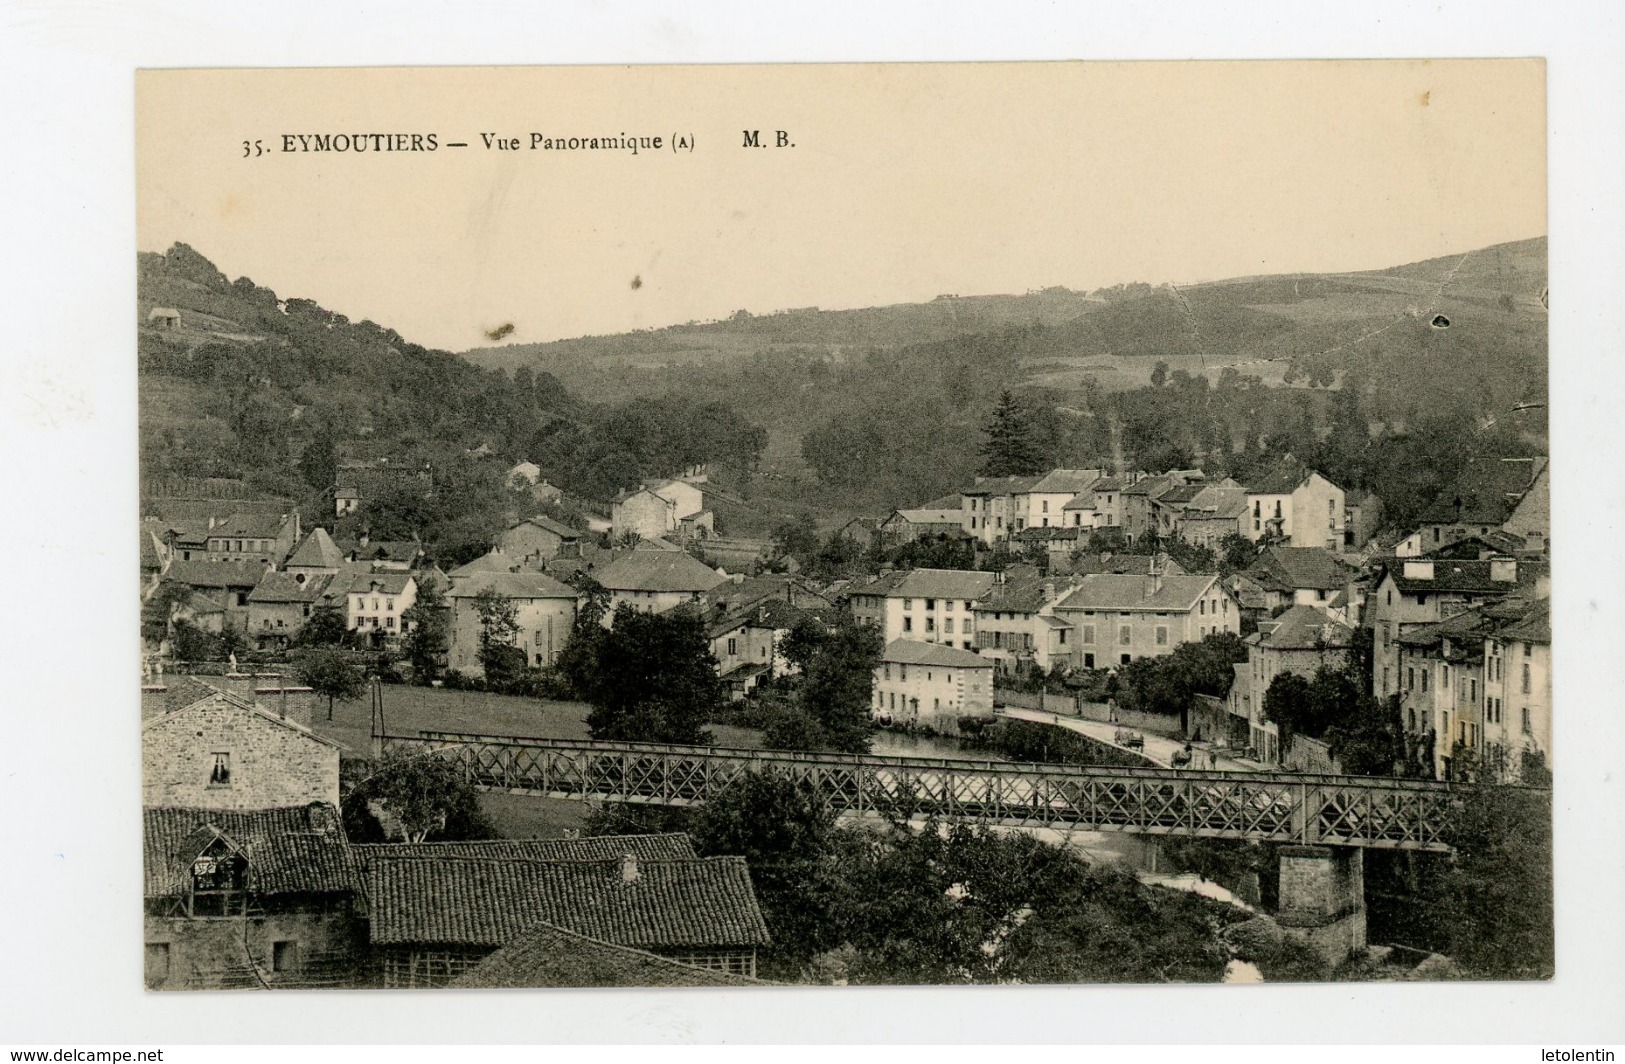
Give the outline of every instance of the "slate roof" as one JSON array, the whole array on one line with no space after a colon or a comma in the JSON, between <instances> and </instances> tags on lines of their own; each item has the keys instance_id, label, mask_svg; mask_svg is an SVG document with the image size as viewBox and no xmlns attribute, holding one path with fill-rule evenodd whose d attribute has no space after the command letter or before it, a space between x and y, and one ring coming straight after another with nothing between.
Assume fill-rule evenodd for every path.
<instances>
[{"instance_id":1,"label":"slate roof","mask_svg":"<svg viewBox=\"0 0 1625 1064\"><path fill-rule=\"evenodd\" d=\"M250 603L311 603L319 600L335 580L332 574L317 574L309 576L301 582L288 572L266 570L248 597Z\"/></svg>"},{"instance_id":2,"label":"slate roof","mask_svg":"<svg viewBox=\"0 0 1625 1064\"><path fill-rule=\"evenodd\" d=\"M1078 587L1058 603L1056 608L1070 610L1187 612L1218 578L1213 575L1172 575L1161 577L1161 587L1156 590L1150 576L1107 574L1092 574L1083 577Z\"/></svg>"},{"instance_id":3,"label":"slate roof","mask_svg":"<svg viewBox=\"0 0 1625 1064\"><path fill-rule=\"evenodd\" d=\"M477 572L457 576L454 572L451 588L445 593L448 598L472 598L487 590L492 590L511 599L576 599L581 596L577 590L547 575L537 572Z\"/></svg>"},{"instance_id":4,"label":"slate roof","mask_svg":"<svg viewBox=\"0 0 1625 1064\"><path fill-rule=\"evenodd\" d=\"M400 541L373 539L369 537L368 541L364 546L358 538L348 538L338 544L346 556L352 555L361 561L386 560L402 562L412 562L423 553L423 545L415 540L404 540Z\"/></svg>"},{"instance_id":5,"label":"slate roof","mask_svg":"<svg viewBox=\"0 0 1625 1064\"><path fill-rule=\"evenodd\" d=\"M575 933L543 921L533 925L447 985L453 988L513 989L532 988L743 986L769 985L758 979L695 966Z\"/></svg>"},{"instance_id":6,"label":"slate roof","mask_svg":"<svg viewBox=\"0 0 1625 1064\"><path fill-rule=\"evenodd\" d=\"M1156 498L1156 502L1171 506L1182 506L1190 502L1207 487L1201 483L1190 483L1188 484L1176 485Z\"/></svg>"},{"instance_id":7,"label":"slate roof","mask_svg":"<svg viewBox=\"0 0 1625 1064\"><path fill-rule=\"evenodd\" d=\"M932 666L954 668L993 668L993 661L970 651L961 650L941 644L899 639L887 644L883 656L884 661L911 665Z\"/></svg>"},{"instance_id":8,"label":"slate roof","mask_svg":"<svg viewBox=\"0 0 1625 1064\"><path fill-rule=\"evenodd\" d=\"M923 503L918 509L946 509L963 510L963 495L959 493L954 493Z\"/></svg>"},{"instance_id":9,"label":"slate roof","mask_svg":"<svg viewBox=\"0 0 1625 1064\"><path fill-rule=\"evenodd\" d=\"M264 565L255 563L211 562L205 561L176 559L163 576L166 581L202 588L231 588L248 589L256 586L267 569Z\"/></svg>"},{"instance_id":10,"label":"slate roof","mask_svg":"<svg viewBox=\"0 0 1625 1064\"><path fill-rule=\"evenodd\" d=\"M791 630L799 621L814 615L781 599L767 599L717 615L715 611L701 618L705 621L708 638L716 638L743 627L753 627L775 630ZM685 604L684 608L693 608Z\"/></svg>"},{"instance_id":11,"label":"slate roof","mask_svg":"<svg viewBox=\"0 0 1625 1064\"><path fill-rule=\"evenodd\" d=\"M890 598L913 597L958 599L974 601L988 594L994 585L995 575L990 572L922 568L908 571L904 578L885 595Z\"/></svg>"},{"instance_id":12,"label":"slate roof","mask_svg":"<svg viewBox=\"0 0 1625 1064\"><path fill-rule=\"evenodd\" d=\"M1133 484L1125 485L1121 490L1122 495L1146 495L1154 498L1177 484L1174 480L1166 475L1159 475L1141 479Z\"/></svg>"},{"instance_id":13,"label":"slate roof","mask_svg":"<svg viewBox=\"0 0 1625 1064\"><path fill-rule=\"evenodd\" d=\"M373 945L416 943L501 947L541 921L617 945L650 948L763 946L771 941L743 857L636 861L636 877L628 883L621 859L593 861L544 861L449 857L380 857L375 854L366 862L365 879L370 906L370 934Z\"/></svg>"},{"instance_id":14,"label":"slate roof","mask_svg":"<svg viewBox=\"0 0 1625 1064\"><path fill-rule=\"evenodd\" d=\"M504 839L469 841L438 841L415 843L377 843L357 844L353 847L361 859L403 857L427 858L468 857L502 860L554 861L559 860L608 860L631 854L640 860L692 859L697 857L688 834L680 833L547 839Z\"/></svg>"},{"instance_id":15,"label":"slate roof","mask_svg":"<svg viewBox=\"0 0 1625 1064\"><path fill-rule=\"evenodd\" d=\"M1295 605L1273 620L1259 622L1259 644L1265 648L1285 650L1294 649L1347 648L1352 642L1352 629L1335 619L1325 611L1309 605Z\"/></svg>"},{"instance_id":16,"label":"slate roof","mask_svg":"<svg viewBox=\"0 0 1625 1064\"><path fill-rule=\"evenodd\" d=\"M478 573L506 573L512 571L517 562L498 548L493 548L491 551L449 571L448 576L454 579Z\"/></svg>"},{"instance_id":17,"label":"slate roof","mask_svg":"<svg viewBox=\"0 0 1625 1064\"><path fill-rule=\"evenodd\" d=\"M359 864L345 837L337 811L323 802L304 806L245 811L161 807L144 809L144 895L149 898L183 895L189 890L191 863L215 837L222 837L248 861L247 890L266 894L293 893L360 893L361 883Z\"/></svg>"},{"instance_id":18,"label":"slate roof","mask_svg":"<svg viewBox=\"0 0 1625 1064\"><path fill-rule=\"evenodd\" d=\"M860 581L852 581L840 593L840 598L849 599L854 595L877 596L886 596L901 583L909 574L909 570L894 570Z\"/></svg>"},{"instance_id":19,"label":"slate roof","mask_svg":"<svg viewBox=\"0 0 1625 1064\"><path fill-rule=\"evenodd\" d=\"M1247 512L1247 490L1236 487L1207 486L1192 498L1185 511L1186 518L1193 520L1209 519L1235 520Z\"/></svg>"},{"instance_id":20,"label":"slate roof","mask_svg":"<svg viewBox=\"0 0 1625 1064\"><path fill-rule=\"evenodd\" d=\"M634 551L623 555L595 575L600 584L612 591L687 592L706 592L728 579L683 551Z\"/></svg>"},{"instance_id":21,"label":"slate roof","mask_svg":"<svg viewBox=\"0 0 1625 1064\"><path fill-rule=\"evenodd\" d=\"M1496 638L1547 644L1551 643L1550 604L1549 600L1539 600L1530 606L1523 616L1495 632Z\"/></svg>"},{"instance_id":22,"label":"slate roof","mask_svg":"<svg viewBox=\"0 0 1625 1064\"><path fill-rule=\"evenodd\" d=\"M1081 492L1071 499L1062 507L1063 511L1076 510L1095 510L1094 497L1094 491L1098 490L1101 482L1097 482L1093 489Z\"/></svg>"},{"instance_id":23,"label":"slate roof","mask_svg":"<svg viewBox=\"0 0 1625 1064\"><path fill-rule=\"evenodd\" d=\"M1265 589L1281 591L1304 589L1332 591L1345 585L1353 573L1326 549L1317 547L1287 547L1273 546L1263 550L1245 572Z\"/></svg>"},{"instance_id":24,"label":"slate roof","mask_svg":"<svg viewBox=\"0 0 1625 1064\"><path fill-rule=\"evenodd\" d=\"M345 558L343 553L325 529L318 526L308 534L285 563L285 567L296 567L338 569L343 565Z\"/></svg>"}]
</instances>

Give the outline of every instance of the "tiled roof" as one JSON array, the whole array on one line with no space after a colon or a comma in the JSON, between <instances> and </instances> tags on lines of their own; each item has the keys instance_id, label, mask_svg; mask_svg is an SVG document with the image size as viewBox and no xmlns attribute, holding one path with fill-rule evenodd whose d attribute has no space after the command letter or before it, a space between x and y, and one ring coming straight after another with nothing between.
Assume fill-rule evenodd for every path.
<instances>
[{"instance_id":1,"label":"tiled roof","mask_svg":"<svg viewBox=\"0 0 1625 1064\"><path fill-rule=\"evenodd\" d=\"M361 882L358 862L346 839L336 810L320 802L306 806L240 811L164 807L144 809L144 894L148 897L176 896L188 892L192 862L215 837L222 837L248 861L247 889L264 894L297 893L360 893Z\"/></svg>"},{"instance_id":2,"label":"tiled roof","mask_svg":"<svg viewBox=\"0 0 1625 1064\"><path fill-rule=\"evenodd\" d=\"M583 533L545 515L535 515L521 521L510 527L517 528L521 525L530 524L543 529L568 540L580 538Z\"/></svg>"},{"instance_id":3,"label":"tiled roof","mask_svg":"<svg viewBox=\"0 0 1625 1064\"><path fill-rule=\"evenodd\" d=\"M408 583L416 581L412 573L394 571L356 573L351 576L347 587L342 590L343 594L360 594L374 592L387 595L400 595L404 593Z\"/></svg>"},{"instance_id":4,"label":"tiled roof","mask_svg":"<svg viewBox=\"0 0 1625 1064\"><path fill-rule=\"evenodd\" d=\"M478 573L511 572L518 563L499 549L494 547L491 551L449 571L448 576L454 579Z\"/></svg>"},{"instance_id":5,"label":"tiled roof","mask_svg":"<svg viewBox=\"0 0 1625 1064\"><path fill-rule=\"evenodd\" d=\"M923 503L918 509L946 509L963 510L963 495L959 493L954 493Z\"/></svg>"},{"instance_id":6,"label":"tiled roof","mask_svg":"<svg viewBox=\"0 0 1625 1064\"><path fill-rule=\"evenodd\" d=\"M1092 491L1096 492L1109 491L1116 492L1122 490L1126 483L1125 478L1118 476L1109 476L1101 479L1092 485Z\"/></svg>"},{"instance_id":7,"label":"tiled roof","mask_svg":"<svg viewBox=\"0 0 1625 1064\"><path fill-rule=\"evenodd\" d=\"M1550 613L1550 601L1543 599L1534 603L1517 619L1495 631L1495 638L1549 644L1551 640Z\"/></svg>"},{"instance_id":8,"label":"tiled roof","mask_svg":"<svg viewBox=\"0 0 1625 1064\"><path fill-rule=\"evenodd\" d=\"M1041 478L1032 476L1008 476L1006 477L976 477L974 485L961 493L964 495L1012 495L1028 492Z\"/></svg>"},{"instance_id":9,"label":"tiled roof","mask_svg":"<svg viewBox=\"0 0 1625 1064\"><path fill-rule=\"evenodd\" d=\"M503 860L608 860L631 854L640 860L694 859L696 855L687 833L657 834L554 839L510 839L356 844L354 848L361 859L400 857L434 858L443 857L470 857Z\"/></svg>"},{"instance_id":10,"label":"tiled roof","mask_svg":"<svg viewBox=\"0 0 1625 1064\"><path fill-rule=\"evenodd\" d=\"M1156 502L1170 506L1182 505L1190 502L1207 487L1201 483L1191 483L1174 486L1156 498Z\"/></svg>"},{"instance_id":11,"label":"tiled roof","mask_svg":"<svg viewBox=\"0 0 1625 1064\"><path fill-rule=\"evenodd\" d=\"M1245 489L1237 487L1207 486L1192 498L1186 509L1186 519L1208 519L1231 520L1237 519L1247 511L1247 493Z\"/></svg>"},{"instance_id":12,"label":"tiled roof","mask_svg":"<svg viewBox=\"0 0 1625 1064\"><path fill-rule=\"evenodd\" d=\"M267 570L247 597L251 603L310 603L320 599L335 578L329 574L314 574L301 581L294 575L284 572Z\"/></svg>"},{"instance_id":13,"label":"tiled roof","mask_svg":"<svg viewBox=\"0 0 1625 1064\"><path fill-rule=\"evenodd\" d=\"M325 529L318 526L309 533L285 563L285 567L297 567L338 569L343 563L345 556Z\"/></svg>"},{"instance_id":14,"label":"tiled roof","mask_svg":"<svg viewBox=\"0 0 1625 1064\"><path fill-rule=\"evenodd\" d=\"M908 597L960 599L974 601L986 595L993 587L995 576L989 572L922 568L912 570L886 595L891 598Z\"/></svg>"},{"instance_id":15,"label":"tiled roof","mask_svg":"<svg viewBox=\"0 0 1625 1064\"><path fill-rule=\"evenodd\" d=\"M958 527L962 519L962 511L958 509L922 509L901 509L894 511L893 516L911 524L951 524Z\"/></svg>"},{"instance_id":16,"label":"tiled roof","mask_svg":"<svg viewBox=\"0 0 1625 1064\"><path fill-rule=\"evenodd\" d=\"M1099 481L1093 489L1083 491L1067 502L1063 507L1063 511L1076 510L1095 510L1094 491L1099 489Z\"/></svg>"},{"instance_id":17,"label":"tiled roof","mask_svg":"<svg viewBox=\"0 0 1625 1064\"><path fill-rule=\"evenodd\" d=\"M960 650L941 644L899 639L888 644L884 650L883 661L910 665L933 666L955 668L993 668L993 661L970 651Z\"/></svg>"},{"instance_id":18,"label":"tiled roof","mask_svg":"<svg viewBox=\"0 0 1625 1064\"><path fill-rule=\"evenodd\" d=\"M537 572L477 572L460 575L454 573L450 590L446 593L448 598L472 598L487 590L492 590L511 599L576 599L580 596L577 590L547 575Z\"/></svg>"},{"instance_id":19,"label":"tiled roof","mask_svg":"<svg viewBox=\"0 0 1625 1064\"><path fill-rule=\"evenodd\" d=\"M1123 495L1143 495L1155 497L1175 486L1176 482L1165 474L1151 477L1146 477L1132 484L1126 485L1120 490Z\"/></svg>"},{"instance_id":20,"label":"tiled roof","mask_svg":"<svg viewBox=\"0 0 1625 1064\"><path fill-rule=\"evenodd\" d=\"M1029 490L1033 493L1070 493L1074 495L1087 490L1103 475L1100 469L1056 469L1043 476Z\"/></svg>"},{"instance_id":21,"label":"tiled roof","mask_svg":"<svg viewBox=\"0 0 1625 1064\"><path fill-rule=\"evenodd\" d=\"M851 582L841 591L841 597L849 598L855 595L876 596L886 596L909 575L909 570L893 570L873 577Z\"/></svg>"},{"instance_id":22,"label":"tiled roof","mask_svg":"<svg viewBox=\"0 0 1625 1064\"><path fill-rule=\"evenodd\" d=\"M1162 577L1158 588L1150 576L1106 574L1094 574L1083 577L1080 586L1057 604L1057 609L1075 610L1132 611L1139 610L1184 612L1191 609L1217 578L1212 575L1173 575Z\"/></svg>"},{"instance_id":23,"label":"tiled roof","mask_svg":"<svg viewBox=\"0 0 1625 1064\"><path fill-rule=\"evenodd\" d=\"M1278 464L1274 468L1259 475L1246 484L1249 495L1290 494L1310 477L1313 471L1303 464L1294 460L1288 460Z\"/></svg>"},{"instance_id":24,"label":"tiled roof","mask_svg":"<svg viewBox=\"0 0 1625 1064\"><path fill-rule=\"evenodd\" d=\"M704 616L708 638L715 638L745 626L776 630L790 630L800 621L810 616L809 612L780 599L763 599L749 605L734 609L719 615L714 611Z\"/></svg>"},{"instance_id":25,"label":"tiled roof","mask_svg":"<svg viewBox=\"0 0 1625 1064\"><path fill-rule=\"evenodd\" d=\"M1406 576L1406 559L1387 559L1383 564L1385 571L1394 579L1396 587L1407 593L1431 593L1441 591L1457 591L1482 594L1513 593L1534 582L1549 570L1544 563L1520 560L1515 563L1515 579L1511 581L1498 581L1491 578L1491 560L1459 560L1431 559L1433 576L1429 578Z\"/></svg>"},{"instance_id":26,"label":"tiled roof","mask_svg":"<svg viewBox=\"0 0 1625 1064\"><path fill-rule=\"evenodd\" d=\"M1295 605L1273 620L1259 622L1260 646L1273 649L1341 648L1352 644L1352 629L1333 618L1325 611L1309 605Z\"/></svg>"},{"instance_id":27,"label":"tiled roof","mask_svg":"<svg viewBox=\"0 0 1625 1064\"><path fill-rule=\"evenodd\" d=\"M688 964L589 937L544 922L534 924L450 983L450 988L535 988L740 986L767 985L760 980Z\"/></svg>"},{"instance_id":28,"label":"tiled roof","mask_svg":"<svg viewBox=\"0 0 1625 1064\"><path fill-rule=\"evenodd\" d=\"M422 544L414 540L406 540L398 541L369 538L363 545L359 538L350 538L339 543L339 547L347 556L353 554L357 559L366 561L383 560L402 562L411 562L424 553Z\"/></svg>"},{"instance_id":29,"label":"tiled roof","mask_svg":"<svg viewBox=\"0 0 1625 1064\"><path fill-rule=\"evenodd\" d=\"M290 519L287 515L272 513L249 513L233 513L207 532L208 537L239 537L276 538Z\"/></svg>"},{"instance_id":30,"label":"tiled roof","mask_svg":"<svg viewBox=\"0 0 1625 1064\"><path fill-rule=\"evenodd\" d=\"M1265 588L1273 590L1291 590L1302 589L1331 590L1343 587L1353 573L1325 548L1313 547L1286 547L1274 546L1264 549L1247 570L1247 574Z\"/></svg>"},{"instance_id":31,"label":"tiled roof","mask_svg":"<svg viewBox=\"0 0 1625 1064\"><path fill-rule=\"evenodd\" d=\"M765 946L770 940L743 857L634 861L635 871L628 872L624 858L598 861L538 861L451 857L439 858L373 857L367 861L365 878L370 905L370 936L375 945L418 943L501 947L541 920L616 945L646 948Z\"/></svg>"},{"instance_id":32,"label":"tiled roof","mask_svg":"<svg viewBox=\"0 0 1625 1064\"><path fill-rule=\"evenodd\" d=\"M201 588L237 588L246 589L254 587L267 570L264 565L257 563L214 562L176 559L164 576L164 580Z\"/></svg>"},{"instance_id":33,"label":"tiled roof","mask_svg":"<svg viewBox=\"0 0 1625 1064\"><path fill-rule=\"evenodd\" d=\"M617 559L597 574L598 582L611 591L686 592L706 592L727 579L684 551L634 551Z\"/></svg>"}]
</instances>

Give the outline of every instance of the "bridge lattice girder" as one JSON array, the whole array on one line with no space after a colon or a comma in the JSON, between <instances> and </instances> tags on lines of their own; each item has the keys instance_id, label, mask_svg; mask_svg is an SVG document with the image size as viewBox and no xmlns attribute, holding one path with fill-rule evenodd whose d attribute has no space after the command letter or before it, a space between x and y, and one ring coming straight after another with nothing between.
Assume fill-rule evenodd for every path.
<instances>
[{"instance_id":1,"label":"bridge lattice girder","mask_svg":"<svg viewBox=\"0 0 1625 1064\"><path fill-rule=\"evenodd\" d=\"M1446 783L1377 777L1028 764L971 760L842 755L423 732L410 736L383 736L383 750L424 752L454 760L476 787L557 798L680 806L704 803L745 773L770 769L812 786L842 813L977 819L1007 825L1448 852L1442 833L1461 788Z\"/></svg>"}]
</instances>

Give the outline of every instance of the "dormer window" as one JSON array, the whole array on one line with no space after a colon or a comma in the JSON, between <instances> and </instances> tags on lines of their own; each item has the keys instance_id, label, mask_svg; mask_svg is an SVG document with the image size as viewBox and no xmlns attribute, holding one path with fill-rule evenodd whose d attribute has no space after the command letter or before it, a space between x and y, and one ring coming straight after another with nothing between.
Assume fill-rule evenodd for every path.
<instances>
[{"instance_id":1,"label":"dormer window","mask_svg":"<svg viewBox=\"0 0 1625 1064\"><path fill-rule=\"evenodd\" d=\"M213 916L221 917L238 915L246 911L246 883L247 861L222 838L216 837L191 863L190 915L206 917Z\"/></svg>"}]
</instances>

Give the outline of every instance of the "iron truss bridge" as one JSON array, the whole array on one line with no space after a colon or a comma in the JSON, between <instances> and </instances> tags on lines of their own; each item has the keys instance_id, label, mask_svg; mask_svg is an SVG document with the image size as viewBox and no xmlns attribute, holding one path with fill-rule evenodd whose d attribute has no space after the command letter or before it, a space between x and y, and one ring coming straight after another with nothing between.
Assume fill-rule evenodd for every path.
<instances>
[{"instance_id":1,"label":"iron truss bridge","mask_svg":"<svg viewBox=\"0 0 1625 1064\"><path fill-rule=\"evenodd\" d=\"M1380 777L1080 766L863 755L818 754L705 747L514 737L423 731L412 736L380 736L383 752L428 753L457 762L477 788L555 798L677 806L701 804L746 773L770 770L813 786L839 812L857 815L977 819L1003 825L1448 852L1442 831L1463 788L1448 783Z\"/></svg>"}]
</instances>

